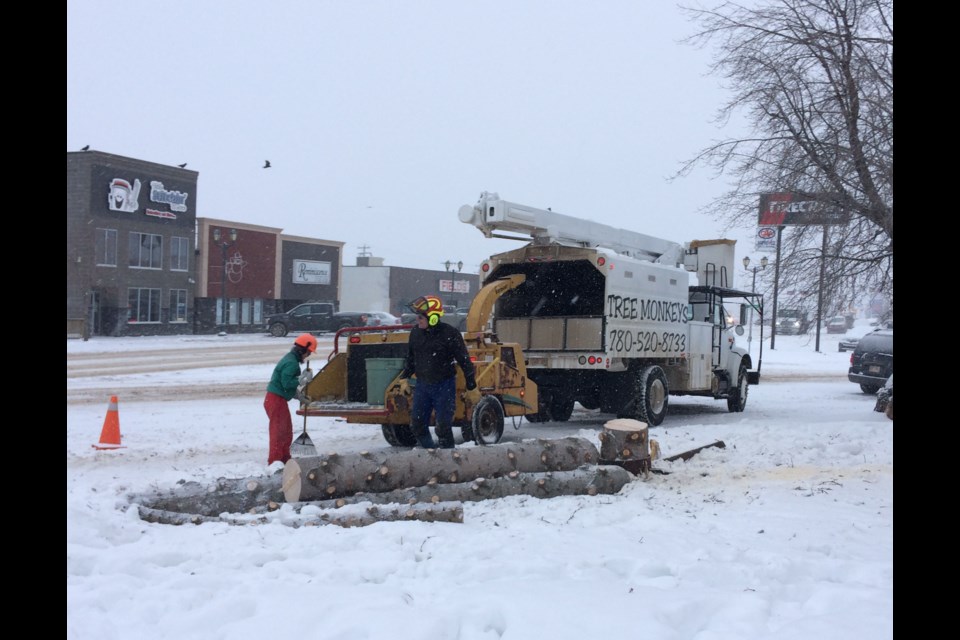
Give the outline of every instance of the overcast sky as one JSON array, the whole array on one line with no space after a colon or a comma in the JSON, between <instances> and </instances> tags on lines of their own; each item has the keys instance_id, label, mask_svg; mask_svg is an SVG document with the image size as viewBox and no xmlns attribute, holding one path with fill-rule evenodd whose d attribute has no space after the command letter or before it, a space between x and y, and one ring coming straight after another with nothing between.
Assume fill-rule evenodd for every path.
<instances>
[{"instance_id":1,"label":"overcast sky","mask_svg":"<svg viewBox=\"0 0 960 640\"><path fill-rule=\"evenodd\" d=\"M196 215L282 228L285 233L345 242L343 262L351 266L363 246L390 265L437 269L447 260L464 261L464 271L475 272L484 257L519 246L513 241L485 239L478 230L457 220L458 207L476 202L481 191L497 191L502 198L680 242L721 237L738 238L737 259L752 253L752 229L729 231L703 209L728 186L705 170L674 182L667 181L683 161L714 140L729 134L711 120L727 96L716 78L708 76L710 53L679 42L696 30L672 3L607 0L600 2L548 0L453 2L447 0L254 2L249 0L67 1L67 150L91 149L199 171Z\"/></svg>"}]
</instances>

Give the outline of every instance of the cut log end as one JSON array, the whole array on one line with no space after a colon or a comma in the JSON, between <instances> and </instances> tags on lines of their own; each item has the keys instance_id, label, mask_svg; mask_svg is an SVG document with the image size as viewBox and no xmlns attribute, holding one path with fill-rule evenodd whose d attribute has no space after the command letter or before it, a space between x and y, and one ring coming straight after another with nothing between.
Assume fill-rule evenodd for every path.
<instances>
[{"instance_id":1,"label":"cut log end","mask_svg":"<svg viewBox=\"0 0 960 640\"><path fill-rule=\"evenodd\" d=\"M299 463L294 459L290 459L285 465L282 473L281 482L281 489L287 502L294 502L299 501L302 487L301 474L301 469Z\"/></svg>"}]
</instances>

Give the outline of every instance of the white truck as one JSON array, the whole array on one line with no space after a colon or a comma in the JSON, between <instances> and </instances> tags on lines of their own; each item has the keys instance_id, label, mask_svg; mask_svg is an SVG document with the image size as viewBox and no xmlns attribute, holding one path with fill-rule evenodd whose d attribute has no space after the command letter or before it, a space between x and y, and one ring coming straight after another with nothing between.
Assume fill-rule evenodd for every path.
<instances>
[{"instance_id":1,"label":"white truck","mask_svg":"<svg viewBox=\"0 0 960 640\"><path fill-rule=\"evenodd\" d=\"M492 256L480 265L482 283L515 274L526 276L522 285L498 298L490 321L493 333L503 342L520 343L529 376L538 386L538 412L526 416L533 422L569 420L575 404L658 426L667 414L669 395L694 395L726 400L729 412L742 412L746 405L749 385L759 384L763 337L763 321L756 360L750 352L752 341L742 340L748 308L763 313L762 295L731 288L735 240L692 241L682 244L500 199L497 193L483 192L477 204L460 207L459 220L477 227L487 237L514 239L527 243L521 248ZM739 309L739 320L727 312Z\"/></svg>"}]
</instances>

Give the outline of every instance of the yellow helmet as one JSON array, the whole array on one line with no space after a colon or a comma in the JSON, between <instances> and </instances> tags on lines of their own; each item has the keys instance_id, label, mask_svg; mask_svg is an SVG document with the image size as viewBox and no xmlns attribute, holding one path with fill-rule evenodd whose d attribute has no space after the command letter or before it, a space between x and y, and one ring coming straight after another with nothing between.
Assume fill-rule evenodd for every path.
<instances>
[{"instance_id":1,"label":"yellow helmet","mask_svg":"<svg viewBox=\"0 0 960 640\"><path fill-rule=\"evenodd\" d=\"M434 326L440 322L440 319L444 314L442 302L438 297L431 295L417 297L417 299L410 303L409 308L418 315L421 315L427 318L429 326Z\"/></svg>"}]
</instances>

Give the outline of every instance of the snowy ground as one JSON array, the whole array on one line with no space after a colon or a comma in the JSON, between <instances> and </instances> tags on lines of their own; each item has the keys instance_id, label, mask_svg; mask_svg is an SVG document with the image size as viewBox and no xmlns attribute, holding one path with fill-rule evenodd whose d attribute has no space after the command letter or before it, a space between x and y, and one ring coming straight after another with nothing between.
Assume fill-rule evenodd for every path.
<instances>
[{"instance_id":1,"label":"snowy ground","mask_svg":"<svg viewBox=\"0 0 960 640\"><path fill-rule=\"evenodd\" d=\"M290 340L256 336L97 339L67 342L67 637L71 639L252 639L278 635L326 639L393 639L596 638L613 634L658 639L828 638L873 640L893 637L893 422L872 410L874 400L845 379L850 354L837 352L838 335L822 334L818 353L812 336L777 336L775 351L764 348L763 381L751 389L745 413L729 414L724 402L673 397L667 421L650 431L666 456L722 439L727 448L709 448L685 462L656 463L671 474L638 479L613 496L541 499L521 497L465 504L463 524L381 523L351 530L333 526L294 528L275 522L255 527L218 523L179 527L141 522L127 495L179 483L265 474L267 439L261 396L274 363L288 348ZM370 450L387 446L376 427L346 424L338 419L310 418L309 431L320 452ZM594 440L608 416L579 409L569 423L508 425L504 440L575 435ZM118 396L123 450L95 451L111 394Z\"/></svg>"}]
</instances>

